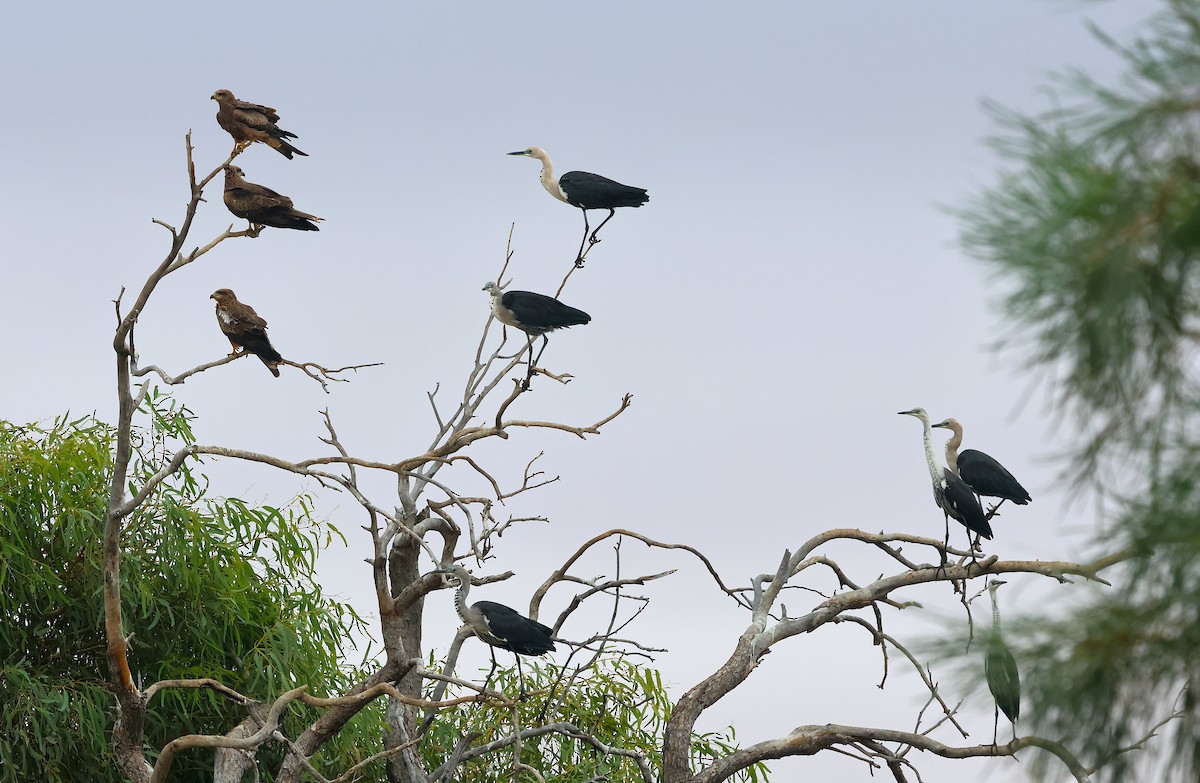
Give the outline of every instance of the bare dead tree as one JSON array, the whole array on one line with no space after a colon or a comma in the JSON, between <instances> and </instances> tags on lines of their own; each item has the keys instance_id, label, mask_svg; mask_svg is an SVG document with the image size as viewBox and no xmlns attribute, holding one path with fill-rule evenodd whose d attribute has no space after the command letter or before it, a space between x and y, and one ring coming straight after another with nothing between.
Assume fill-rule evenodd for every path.
<instances>
[{"instance_id":1,"label":"bare dead tree","mask_svg":"<svg viewBox=\"0 0 1200 783\"><path fill-rule=\"evenodd\" d=\"M1004 745L948 744L935 730L969 737L957 714L959 703L943 694L928 667L884 627L887 616L917 606L904 595L912 587L942 582L958 586L990 574L1027 573L1067 582L1071 576L1104 583L1098 573L1130 555L1122 552L1091 563L983 559L927 537L842 528L826 531L783 555L775 569L737 585L720 576L710 557L687 544L665 543L627 529L611 529L586 541L547 577L531 598L527 614L536 619L550 595L562 607L552 622L554 635L569 648L533 725L524 725L516 699L458 674L458 655L470 632L462 630L452 640L440 669L428 668L422 625L425 596L446 585L430 571L467 558L484 567L497 560L499 535L530 517L500 517L496 510L504 501L554 482L536 467L541 454L530 457L516 483L497 475L472 454L472 445L524 429L563 433L584 439L598 434L632 405L628 393L586 425L510 416L532 391L519 367L533 340L519 335L514 349L503 329L488 318L462 386L447 404L439 399L440 387L428 393L434 433L423 453L399 458L358 456L338 432L328 410L322 412L322 454L295 459L220 445L193 443L161 456L161 468L130 489L133 419L155 380L172 387L199 373L216 370L235 359L229 356L174 374L155 364L139 365L133 333L159 281L231 239L257 236L256 230L226 231L202 246L183 252L204 189L232 156L202 179L196 177L190 137L186 145L190 198L180 229L157 220L171 235L170 248L127 309L116 299L117 440L104 535L104 596L107 663L118 714L111 740L124 775L137 783L167 781L175 757L191 748L213 749L214 781L237 781L256 764L254 753L268 742L287 748L274 779L286 783L308 778L327 782L310 759L372 701L385 698L387 730L379 750L339 773L335 783L352 780L369 765L383 761L393 782L416 783L449 780L465 764L487 757L507 759L513 776L545 780L545 773L522 761L522 745L538 737L560 736L586 745L602 755L631 759L646 783L717 783L763 761L826 751L845 753L900 780L916 769L909 752L918 749L948 758L1013 755L1032 746L1056 755L1078 781L1091 774L1061 740L1024 736ZM210 678L162 680L142 688L129 671L127 629L121 613L120 576L123 525L190 459L210 456L255 463L312 479L328 489L348 494L362 509L383 657L371 673L338 698L317 698L299 686L266 702ZM628 575L622 563L622 548L633 540L657 552L681 551L708 574L715 586L714 599L731 601L749 616L725 663L679 698L670 715L659 756L624 747L577 726L564 698L608 650L644 656L660 651L631 628L650 597L634 593L671 575L673 569ZM691 748L696 723L708 708L745 682L773 647L840 623L862 628L883 653L883 684L889 677L889 650L900 655L930 694L912 728L818 725L797 727L784 736L740 748L693 769ZM218 694L245 714L222 734L186 734L147 754L144 721L153 697L167 690L204 688ZM485 741L468 731L456 738L452 751L432 770L418 753L425 731L445 710L466 708L504 711L505 735ZM850 542L882 554L891 573L860 580L823 550L830 544ZM572 570L601 544L613 547L613 575L584 577ZM568 635L567 625L586 602L608 601L603 626ZM284 735L282 718L294 703L319 709L320 716L294 737ZM369 364L330 369L308 361L289 363L323 386ZM365 472L388 475L395 484L394 496L383 502L368 495L361 480ZM791 616L782 600L785 592L816 597L802 614ZM904 548L930 554L942 567L912 559ZM537 369L546 379L567 384L571 374ZM479 585L508 578L503 572L474 578ZM512 253L510 244L498 280L503 281Z\"/></svg>"}]
</instances>

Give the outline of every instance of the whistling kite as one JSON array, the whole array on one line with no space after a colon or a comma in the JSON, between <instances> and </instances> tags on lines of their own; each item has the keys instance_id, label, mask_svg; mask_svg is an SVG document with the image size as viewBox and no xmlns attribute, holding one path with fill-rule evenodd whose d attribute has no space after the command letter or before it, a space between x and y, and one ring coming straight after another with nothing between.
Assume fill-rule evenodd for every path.
<instances>
[{"instance_id":1,"label":"whistling kite","mask_svg":"<svg viewBox=\"0 0 1200 783\"><path fill-rule=\"evenodd\" d=\"M231 355L239 353L239 348L254 354L263 362L275 377L280 377L278 366L284 359L272 346L266 333L267 321L259 316L252 307L239 301L231 289L223 288L214 292L209 298L216 300L215 314L221 330L230 342L234 350Z\"/></svg>"},{"instance_id":2,"label":"whistling kite","mask_svg":"<svg viewBox=\"0 0 1200 783\"><path fill-rule=\"evenodd\" d=\"M246 219L256 225L318 232L318 227L310 221L321 221L321 218L293 209L293 200L264 186L248 182L244 178L244 172L237 166L225 165L224 203L234 215Z\"/></svg>"},{"instance_id":3,"label":"whistling kite","mask_svg":"<svg viewBox=\"0 0 1200 783\"><path fill-rule=\"evenodd\" d=\"M286 139L297 138L296 134L280 129L275 123L279 120L279 116L273 108L236 99L230 90L221 89L213 93L210 99L218 101L219 109L216 117L220 126L228 132L233 138L239 153L255 140L266 143L289 159L293 159L293 154L307 156L307 154L291 145Z\"/></svg>"}]
</instances>

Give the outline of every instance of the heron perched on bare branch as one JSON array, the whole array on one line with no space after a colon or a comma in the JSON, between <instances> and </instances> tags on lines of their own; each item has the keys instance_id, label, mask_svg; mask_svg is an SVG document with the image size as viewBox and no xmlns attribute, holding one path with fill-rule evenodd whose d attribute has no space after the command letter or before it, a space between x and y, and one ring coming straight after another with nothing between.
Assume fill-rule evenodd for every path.
<instances>
[{"instance_id":1,"label":"heron perched on bare branch","mask_svg":"<svg viewBox=\"0 0 1200 783\"><path fill-rule=\"evenodd\" d=\"M969 530L977 533L984 538L991 539L993 534L985 514L975 495L967 484L958 476L941 465L934 452L931 441L931 426L929 416L923 408L915 408L911 410L899 412L899 415L910 415L920 420L923 426L923 437L927 463L933 486L935 502L943 510L946 521L946 547L949 542L949 531L948 520L951 516L961 523ZM943 562L947 554L943 551Z\"/></svg>"},{"instance_id":2,"label":"heron perched on bare branch","mask_svg":"<svg viewBox=\"0 0 1200 783\"><path fill-rule=\"evenodd\" d=\"M540 160L542 164L540 179L543 186L552 196L583 211L585 228L576 260L576 266L583 266L584 245L599 243L598 232L615 214L615 208L626 207L639 207L650 200L646 189L625 185L599 175L580 171L570 171L556 178L553 171L553 164L547 153L540 147L535 146L522 150L508 153L509 155L526 156ZM607 209L609 214L593 232L588 236L589 224L586 212L591 209Z\"/></svg>"},{"instance_id":3,"label":"heron perched on bare branch","mask_svg":"<svg viewBox=\"0 0 1200 783\"><path fill-rule=\"evenodd\" d=\"M1001 499L988 513L993 513L1006 499L1021 505L1029 504L1031 496L1004 466L987 454L973 449L958 451L963 435L963 428L960 422L952 417L931 426L948 429L953 433L945 447L946 458L949 469L957 474L977 495Z\"/></svg>"},{"instance_id":4,"label":"heron perched on bare branch","mask_svg":"<svg viewBox=\"0 0 1200 783\"><path fill-rule=\"evenodd\" d=\"M576 308L567 305L552 297L528 291L513 291L503 292L495 282L490 281L482 288L492 296L490 305L493 316L502 323L520 330L533 337L541 336L544 342L535 359L530 348L529 375L532 376L537 363L548 344L548 333L557 329L590 323L591 316Z\"/></svg>"},{"instance_id":5,"label":"heron perched on bare branch","mask_svg":"<svg viewBox=\"0 0 1200 783\"><path fill-rule=\"evenodd\" d=\"M1007 582L989 578L987 586L991 599L993 618L993 628L989 638L985 659L985 676L989 690L994 698L995 704L993 746L997 745L998 721L998 714L1001 710L1011 722L1013 731L1013 739L1016 739L1016 723L1019 716L1021 690L1019 674L1015 658L1004 642L1002 636L996 593L997 588Z\"/></svg>"},{"instance_id":6,"label":"heron perched on bare branch","mask_svg":"<svg viewBox=\"0 0 1200 783\"><path fill-rule=\"evenodd\" d=\"M526 617L510 607L490 601L480 601L468 606L465 601L471 585L469 572L462 565L456 564L448 568L437 569L434 573L446 574L456 579L459 585L455 595L455 607L458 615L475 636L489 645L494 671L496 664L494 648L498 647L515 653L522 694L524 693L523 674L521 670L520 656L539 656L555 650L552 629L536 621Z\"/></svg>"}]
</instances>

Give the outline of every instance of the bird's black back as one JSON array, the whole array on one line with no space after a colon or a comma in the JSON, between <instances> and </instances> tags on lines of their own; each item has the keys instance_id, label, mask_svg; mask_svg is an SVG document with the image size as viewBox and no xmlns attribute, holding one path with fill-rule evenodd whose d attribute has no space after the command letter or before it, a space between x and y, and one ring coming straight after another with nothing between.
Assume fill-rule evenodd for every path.
<instances>
[{"instance_id":1,"label":"bird's black back","mask_svg":"<svg viewBox=\"0 0 1200 783\"><path fill-rule=\"evenodd\" d=\"M998 635L993 634L989 642L985 659L985 676L989 689L1001 711L1014 723L1018 719L1020 711L1020 686L1019 673L1014 656Z\"/></svg>"},{"instance_id":2,"label":"bird's black back","mask_svg":"<svg viewBox=\"0 0 1200 783\"><path fill-rule=\"evenodd\" d=\"M529 291L512 291L502 294L501 305L511 311L523 330L535 334L539 334L560 328L590 323L591 318L588 314L548 296Z\"/></svg>"},{"instance_id":3,"label":"bird's black back","mask_svg":"<svg viewBox=\"0 0 1200 783\"><path fill-rule=\"evenodd\" d=\"M966 449L958 455L958 475L979 495L1006 499L1020 505L1027 504L1032 498L1022 485L997 461L989 455L974 449Z\"/></svg>"},{"instance_id":4,"label":"bird's black back","mask_svg":"<svg viewBox=\"0 0 1200 783\"><path fill-rule=\"evenodd\" d=\"M993 534L986 516L973 491L962 479L949 470L944 470L946 486L940 490L939 505L952 517L974 532L987 539L993 539Z\"/></svg>"},{"instance_id":5,"label":"bird's black back","mask_svg":"<svg viewBox=\"0 0 1200 783\"><path fill-rule=\"evenodd\" d=\"M559 179L559 185L570 204L585 209L608 209L622 207L639 207L649 200L647 190L622 184L599 175L578 171L564 173Z\"/></svg>"},{"instance_id":6,"label":"bird's black back","mask_svg":"<svg viewBox=\"0 0 1200 783\"><path fill-rule=\"evenodd\" d=\"M495 638L491 643L497 646L522 655L540 655L556 650L552 639L552 629L534 620L527 618L515 610L505 605L488 601L481 601L473 604L473 608L482 611Z\"/></svg>"}]
</instances>

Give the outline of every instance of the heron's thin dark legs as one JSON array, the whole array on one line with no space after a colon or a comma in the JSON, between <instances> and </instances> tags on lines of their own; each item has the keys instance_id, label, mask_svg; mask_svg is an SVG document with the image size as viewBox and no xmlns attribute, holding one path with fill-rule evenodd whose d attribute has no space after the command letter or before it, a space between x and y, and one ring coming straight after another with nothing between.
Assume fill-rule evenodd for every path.
<instances>
[{"instance_id":1,"label":"heron's thin dark legs","mask_svg":"<svg viewBox=\"0 0 1200 783\"><path fill-rule=\"evenodd\" d=\"M948 560L948 554L949 538L950 534L949 529L949 518L948 513L944 512L945 524L945 532L944 545L941 551L941 556L939 569L944 575Z\"/></svg>"},{"instance_id":2,"label":"heron's thin dark legs","mask_svg":"<svg viewBox=\"0 0 1200 783\"><path fill-rule=\"evenodd\" d=\"M998 730L998 716L999 712L998 703L994 707L994 724L993 741L992 745L994 750L997 748ZM1014 733L1014 740L1015 738L1015 731Z\"/></svg>"},{"instance_id":3,"label":"heron's thin dark legs","mask_svg":"<svg viewBox=\"0 0 1200 783\"><path fill-rule=\"evenodd\" d=\"M990 521L992 517L996 515L999 508L1008 498L1001 498L1001 500L991 507L987 512L985 518Z\"/></svg>"},{"instance_id":4,"label":"heron's thin dark legs","mask_svg":"<svg viewBox=\"0 0 1200 783\"><path fill-rule=\"evenodd\" d=\"M548 343L548 335L542 334L543 342L542 348L538 352L535 359L532 346L534 340L530 340L528 348L529 352L529 360L527 374L523 388L528 390L531 379L535 373L538 362Z\"/></svg>"},{"instance_id":5,"label":"heron's thin dark legs","mask_svg":"<svg viewBox=\"0 0 1200 783\"><path fill-rule=\"evenodd\" d=\"M485 680L481 690L485 690L487 689L491 679L495 672L498 666L495 656L493 647L489 644L489 651L491 658L492 665Z\"/></svg>"},{"instance_id":6,"label":"heron's thin dark legs","mask_svg":"<svg viewBox=\"0 0 1200 783\"><path fill-rule=\"evenodd\" d=\"M583 257L584 247L587 243L589 228L590 228L587 216L587 210L581 208L584 218L585 224L585 228L575 263L576 267L582 268L584 264Z\"/></svg>"},{"instance_id":7,"label":"heron's thin dark legs","mask_svg":"<svg viewBox=\"0 0 1200 783\"><path fill-rule=\"evenodd\" d=\"M540 362L540 358L548 344L548 335L543 334L543 346L539 351L536 358L533 361L533 366L531 366L531 373L533 368Z\"/></svg>"},{"instance_id":8,"label":"heron's thin dark legs","mask_svg":"<svg viewBox=\"0 0 1200 783\"><path fill-rule=\"evenodd\" d=\"M597 228L593 231L589 240L589 244L594 244L600 241L597 236L602 227L612 218L615 213L614 209L610 208L608 215Z\"/></svg>"},{"instance_id":9,"label":"heron's thin dark legs","mask_svg":"<svg viewBox=\"0 0 1200 783\"><path fill-rule=\"evenodd\" d=\"M518 670L520 687L519 685L518 701L525 701L528 696L525 689L523 678L523 673L520 661L521 661L520 655L514 654Z\"/></svg>"}]
</instances>

